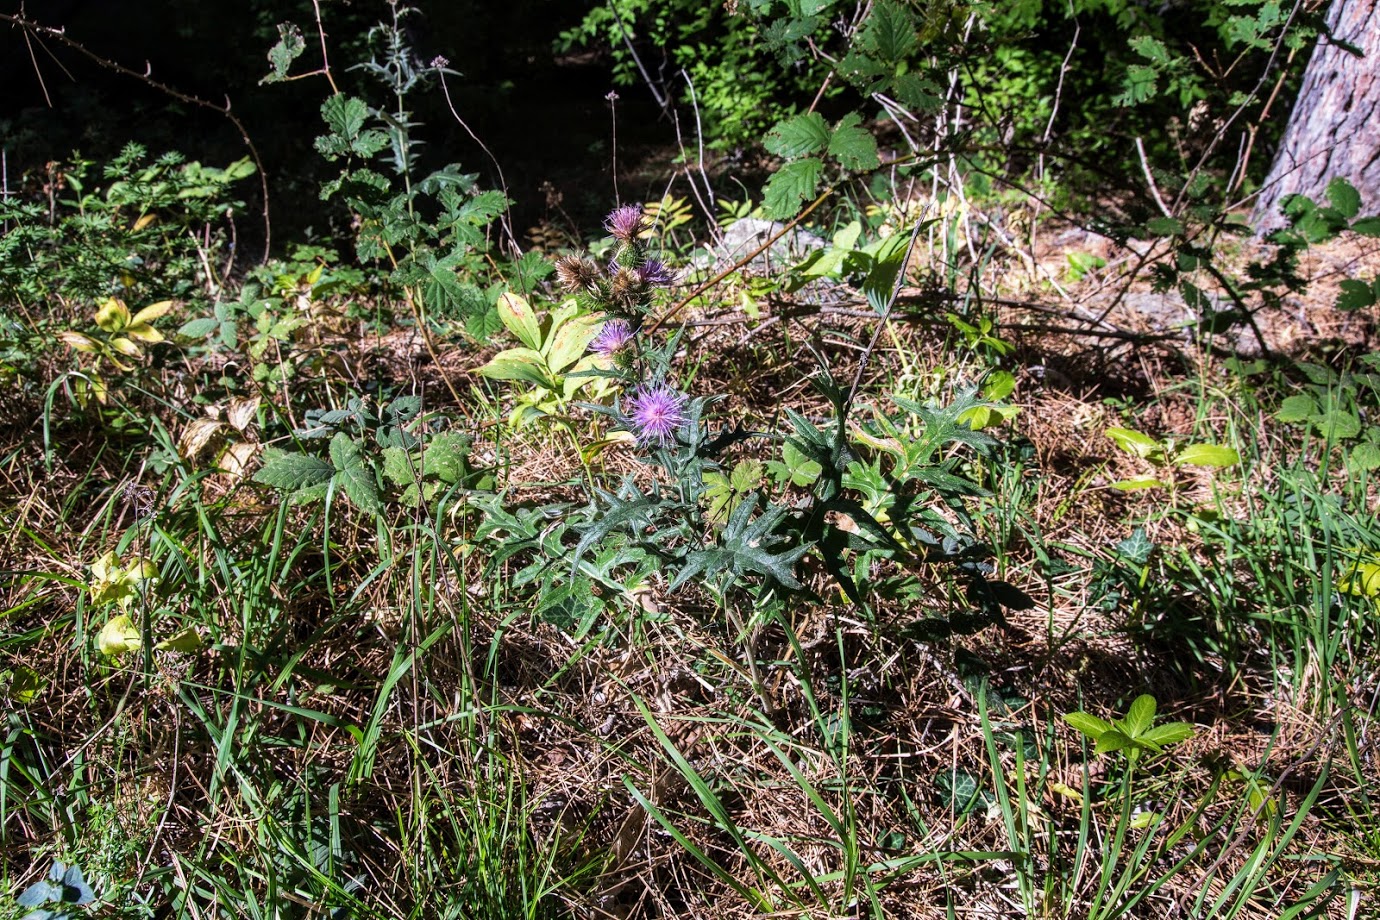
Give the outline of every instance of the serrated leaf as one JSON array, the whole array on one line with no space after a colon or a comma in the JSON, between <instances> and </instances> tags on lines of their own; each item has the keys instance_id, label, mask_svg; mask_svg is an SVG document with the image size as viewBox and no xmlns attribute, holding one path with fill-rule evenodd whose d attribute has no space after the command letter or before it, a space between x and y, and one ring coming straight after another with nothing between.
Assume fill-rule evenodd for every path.
<instances>
[{"instance_id":1,"label":"serrated leaf","mask_svg":"<svg viewBox=\"0 0 1380 920\"><path fill-rule=\"evenodd\" d=\"M877 168L879 160L876 142L872 135L861 126L861 116L856 112L843 116L828 141L828 153L837 160L845 169L856 170L869 170Z\"/></svg>"},{"instance_id":2,"label":"serrated leaf","mask_svg":"<svg viewBox=\"0 0 1380 920\"><path fill-rule=\"evenodd\" d=\"M1350 225L1350 229L1354 232L1369 237L1380 237L1380 216L1373 216L1360 219L1355 221Z\"/></svg>"},{"instance_id":3,"label":"serrated leaf","mask_svg":"<svg viewBox=\"0 0 1380 920\"><path fill-rule=\"evenodd\" d=\"M1377 301L1376 287L1371 284L1357 279L1345 279L1340 282L1340 290L1335 303L1336 308L1349 311L1364 309L1374 305Z\"/></svg>"},{"instance_id":4,"label":"serrated leaf","mask_svg":"<svg viewBox=\"0 0 1380 920\"><path fill-rule=\"evenodd\" d=\"M1240 455L1235 449L1219 445L1192 444L1179 451L1173 459L1174 465L1222 468L1237 465L1240 461Z\"/></svg>"},{"instance_id":5,"label":"serrated leaf","mask_svg":"<svg viewBox=\"0 0 1380 920\"><path fill-rule=\"evenodd\" d=\"M331 479L336 471L332 464L320 458L300 453L292 453L271 447L265 449L265 459L263 465L253 478L257 482L285 491L291 492L325 483Z\"/></svg>"},{"instance_id":6,"label":"serrated leaf","mask_svg":"<svg viewBox=\"0 0 1380 920\"><path fill-rule=\"evenodd\" d=\"M330 456L346 495L357 508L368 513L380 514L383 510L373 467L366 462L359 444L344 432L337 432L330 443Z\"/></svg>"},{"instance_id":7,"label":"serrated leaf","mask_svg":"<svg viewBox=\"0 0 1380 920\"><path fill-rule=\"evenodd\" d=\"M384 447L382 469L385 479L397 487L402 488L415 484L416 472L413 467L410 455L407 451L399 447Z\"/></svg>"},{"instance_id":8,"label":"serrated leaf","mask_svg":"<svg viewBox=\"0 0 1380 920\"><path fill-rule=\"evenodd\" d=\"M425 475L434 476L447 483L452 484L459 482L468 472L468 458L471 441L463 433L448 431L435 435L428 440L423 456L424 465L423 470Z\"/></svg>"},{"instance_id":9,"label":"serrated leaf","mask_svg":"<svg viewBox=\"0 0 1380 920\"><path fill-rule=\"evenodd\" d=\"M270 50L267 55L272 71L259 82L262 84L280 82L287 78L291 65L305 50L305 41L301 30L295 23L285 22L277 26L280 39Z\"/></svg>"},{"instance_id":10,"label":"serrated leaf","mask_svg":"<svg viewBox=\"0 0 1380 920\"><path fill-rule=\"evenodd\" d=\"M1362 426L1360 420L1354 412L1334 408L1326 412L1311 416L1310 419L1319 435L1330 442L1355 438L1361 433Z\"/></svg>"},{"instance_id":11,"label":"serrated leaf","mask_svg":"<svg viewBox=\"0 0 1380 920\"><path fill-rule=\"evenodd\" d=\"M203 339L215 332L220 326L220 321L214 317L201 317L186 322L178 329L176 334L181 338L194 339Z\"/></svg>"},{"instance_id":12,"label":"serrated leaf","mask_svg":"<svg viewBox=\"0 0 1380 920\"><path fill-rule=\"evenodd\" d=\"M890 0L881 0L873 5L873 9L864 26L860 40L861 46L869 53L890 64L899 64L918 48L918 39L912 15L906 9Z\"/></svg>"},{"instance_id":13,"label":"serrated leaf","mask_svg":"<svg viewBox=\"0 0 1380 920\"><path fill-rule=\"evenodd\" d=\"M1355 187L1344 178L1340 177L1335 177L1328 183L1325 194L1334 209L1344 218L1348 220L1353 218L1360 212L1361 196Z\"/></svg>"},{"instance_id":14,"label":"serrated leaf","mask_svg":"<svg viewBox=\"0 0 1380 920\"><path fill-rule=\"evenodd\" d=\"M771 176L764 190L764 208L770 218L779 219L793 217L800 209L802 203L816 195L824 163L816 158L806 158L785 165Z\"/></svg>"},{"instance_id":15,"label":"serrated leaf","mask_svg":"<svg viewBox=\"0 0 1380 920\"><path fill-rule=\"evenodd\" d=\"M821 152L830 142L831 135L824 118L816 112L809 112L792 117L780 122L770 130L764 139L764 144L768 151L783 158L791 159Z\"/></svg>"},{"instance_id":16,"label":"serrated leaf","mask_svg":"<svg viewBox=\"0 0 1380 920\"><path fill-rule=\"evenodd\" d=\"M1317 405L1313 398L1305 394L1298 394L1284 399L1275 417L1280 421L1288 423L1305 421L1319 411Z\"/></svg>"},{"instance_id":17,"label":"serrated leaf","mask_svg":"<svg viewBox=\"0 0 1380 920\"><path fill-rule=\"evenodd\" d=\"M1348 468L1354 471L1373 471L1380 468L1380 445L1368 442L1356 446L1351 452L1347 460Z\"/></svg>"},{"instance_id":18,"label":"serrated leaf","mask_svg":"<svg viewBox=\"0 0 1380 920\"><path fill-rule=\"evenodd\" d=\"M1112 99L1113 104L1124 106L1133 106L1144 102L1156 95L1158 71L1153 67L1138 64L1128 65L1121 92Z\"/></svg>"},{"instance_id":19,"label":"serrated leaf","mask_svg":"<svg viewBox=\"0 0 1380 920\"><path fill-rule=\"evenodd\" d=\"M890 82L893 95L904 105L918 115L933 114L943 107L943 95L938 85L932 80L918 73L906 73L893 78Z\"/></svg>"}]
</instances>

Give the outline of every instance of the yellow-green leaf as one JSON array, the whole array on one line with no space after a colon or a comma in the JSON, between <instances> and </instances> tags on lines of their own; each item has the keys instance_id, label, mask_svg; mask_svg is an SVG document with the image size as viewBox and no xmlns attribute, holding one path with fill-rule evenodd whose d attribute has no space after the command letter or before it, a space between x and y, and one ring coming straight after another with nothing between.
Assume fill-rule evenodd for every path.
<instances>
[{"instance_id":1,"label":"yellow-green leaf","mask_svg":"<svg viewBox=\"0 0 1380 920\"><path fill-rule=\"evenodd\" d=\"M171 300L165 300L147 306L138 311L132 318L128 324L132 325L151 323L167 314L174 307L176 302Z\"/></svg>"},{"instance_id":2,"label":"yellow-green leaf","mask_svg":"<svg viewBox=\"0 0 1380 920\"><path fill-rule=\"evenodd\" d=\"M204 645L202 638L195 628L187 627L155 645L155 649L159 651L174 651L188 653L200 650Z\"/></svg>"},{"instance_id":3,"label":"yellow-green leaf","mask_svg":"<svg viewBox=\"0 0 1380 920\"><path fill-rule=\"evenodd\" d=\"M524 298L511 292L506 292L499 297L496 310L505 327L530 349L537 350L541 348L541 338L540 325L532 308Z\"/></svg>"},{"instance_id":4,"label":"yellow-green leaf","mask_svg":"<svg viewBox=\"0 0 1380 920\"><path fill-rule=\"evenodd\" d=\"M1239 453L1234 449L1225 446L1206 444L1193 444L1186 447L1174 457L1174 464L1219 468L1223 468L1236 465L1240 462Z\"/></svg>"},{"instance_id":5,"label":"yellow-green leaf","mask_svg":"<svg viewBox=\"0 0 1380 920\"><path fill-rule=\"evenodd\" d=\"M124 328L130 322L130 313L124 302L117 298L108 298L98 303L98 308L94 316L94 320L98 327L107 332L117 332Z\"/></svg>"},{"instance_id":6,"label":"yellow-green leaf","mask_svg":"<svg viewBox=\"0 0 1380 920\"><path fill-rule=\"evenodd\" d=\"M107 622L98 635L98 647L101 653L109 657L113 657L138 649L142 644L138 628L128 615L118 615Z\"/></svg>"}]
</instances>

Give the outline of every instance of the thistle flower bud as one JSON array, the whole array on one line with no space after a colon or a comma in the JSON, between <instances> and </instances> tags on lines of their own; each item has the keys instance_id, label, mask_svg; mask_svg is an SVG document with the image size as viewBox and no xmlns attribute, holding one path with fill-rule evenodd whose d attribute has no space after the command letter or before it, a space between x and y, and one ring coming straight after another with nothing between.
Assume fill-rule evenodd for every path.
<instances>
[{"instance_id":1,"label":"thistle flower bud","mask_svg":"<svg viewBox=\"0 0 1380 920\"><path fill-rule=\"evenodd\" d=\"M591 260L568 255L558 258L556 265L557 280L563 289L572 294L597 288L599 277L598 267Z\"/></svg>"},{"instance_id":2,"label":"thistle flower bud","mask_svg":"<svg viewBox=\"0 0 1380 920\"><path fill-rule=\"evenodd\" d=\"M641 207L636 205L627 205L617 208L610 212L606 219L605 229L616 238L625 243L632 243L645 228Z\"/></svg>"},{"instance_id":3,"label":"thistle flower bud","mask_svg":"<svg viewBox=\"0 0 1380 920\"><path fill-rule=\"evenodd\" d=\"M652 287L670 285L675 279L675 273L659 259L647 259L637 270L639 278L644 286Z\"/></svg>"}]
</instances>

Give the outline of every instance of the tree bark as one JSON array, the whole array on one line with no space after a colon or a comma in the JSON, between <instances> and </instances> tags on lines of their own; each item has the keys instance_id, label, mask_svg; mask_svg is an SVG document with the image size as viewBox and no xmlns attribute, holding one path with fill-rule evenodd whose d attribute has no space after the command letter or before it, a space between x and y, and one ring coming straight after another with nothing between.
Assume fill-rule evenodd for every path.
<instances>
[{"instance_id":1,"label":"tree bark","mask_svg":"<svg viewBox=\"0 0 1380 920\"><path fill-rule=\"evenodd\" d=\"M1361 49L1365 56L1359 58L1323 37L1316 46L1272 166L1252 214L1252 225L1262 232L1283 225L1279 201L1289 194L1303 194L1317 201L1322 199L1329 179L1344 178L1360 192L1365 213L1380 211L1380 11L1375 0L1334 0L1326 21L1334 36Z\"/></svg>"}]
</instances>

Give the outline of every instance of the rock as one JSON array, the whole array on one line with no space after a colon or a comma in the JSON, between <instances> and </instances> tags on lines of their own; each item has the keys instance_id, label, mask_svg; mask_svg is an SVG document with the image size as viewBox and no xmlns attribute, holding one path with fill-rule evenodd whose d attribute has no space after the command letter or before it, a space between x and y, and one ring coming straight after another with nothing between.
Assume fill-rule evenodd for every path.
<instances>
[{"instance_id":1,"label":"rock","mask_svg":"<svg viewBox=\"0 0 1380 920\"><path fill-rule=\"evenodd\" d=\"M786 224L754 218L741 218L725 228L722 240L708 251L700 253L692 261L699 267L724 267L738 262L785 228ZM804 259L810 252L827 246L826 240L796 227L750 262L748 266L757 271L769 271Z\"/></svg>"}]
</instances>

